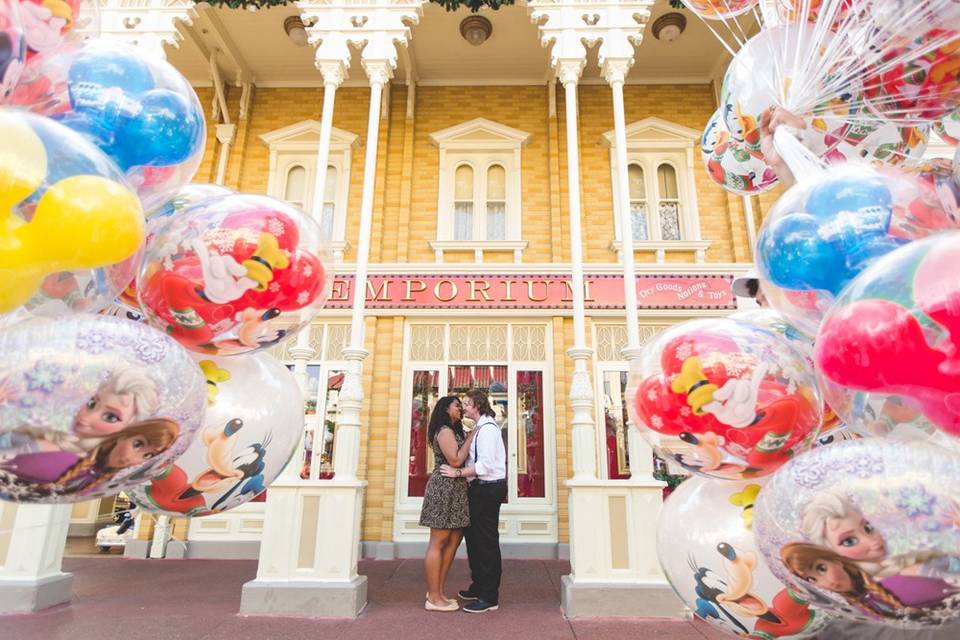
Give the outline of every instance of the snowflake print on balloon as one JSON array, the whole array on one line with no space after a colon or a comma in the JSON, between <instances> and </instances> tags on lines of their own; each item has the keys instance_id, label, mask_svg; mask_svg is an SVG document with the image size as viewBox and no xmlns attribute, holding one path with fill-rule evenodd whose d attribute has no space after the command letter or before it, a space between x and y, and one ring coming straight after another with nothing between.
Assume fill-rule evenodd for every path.
<instances>
[{"instance_id":1,"label":"snowflake print on balloon","mask_svg":"<svg viewBox=\"0 0 960 640\"><path fill-rule=\"evenodd\" d=\"M93 354L99 354L106 350L109 346L107 336L101 331L92 330L78 334L76 342L77 348L83 351Z\"/></svg>"},{"instance_id":2,"label":"snowflake print on balloon","mask_svg":"<svg viewBox=\"0 0 960 640\"><path fill-rule=\"evenodd\" d=\"M924 487L920 486L902 488L898 493L896 499L896 504L903 512L912 517L916 517L924 515L932 515L937 501L936 497L928 493Z\"/></svg>"},{"instance_id":3,"label":"snowflake print on balloon","mask_svg":"<svg viewBox=\"0 0 960 640\"><path fill-rule=\"evenodd\" d=\"M40 391L46 393L52 393L56 387L63 383L64 379L61 368L54 364L42 362L38 362L32 370L26 372L25 376L27 383L27 389L31 391Z\"/></svg>"}]
</instances>

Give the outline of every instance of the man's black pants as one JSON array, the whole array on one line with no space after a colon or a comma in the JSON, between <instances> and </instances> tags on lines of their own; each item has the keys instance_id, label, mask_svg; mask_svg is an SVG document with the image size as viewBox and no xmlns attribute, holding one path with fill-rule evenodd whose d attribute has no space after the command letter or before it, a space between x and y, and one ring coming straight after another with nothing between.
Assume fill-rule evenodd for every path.
<instances>
[{"instance_id":1,"label":"man's black pants","mask_svg":"<svg viewBox=\"0 0 960 640\"><path fill-rule=\"evenodd\" d=\"M490 603L498 603L498 595L502 574L501 555L499 543L499 514L502 500L506 496L507 486L505 481L489 484L482 484L477 480L469 485L468 491L471 525L465 529L465 536L472 581L470 591L482 599Z\"/></svg>"}]
</instances>

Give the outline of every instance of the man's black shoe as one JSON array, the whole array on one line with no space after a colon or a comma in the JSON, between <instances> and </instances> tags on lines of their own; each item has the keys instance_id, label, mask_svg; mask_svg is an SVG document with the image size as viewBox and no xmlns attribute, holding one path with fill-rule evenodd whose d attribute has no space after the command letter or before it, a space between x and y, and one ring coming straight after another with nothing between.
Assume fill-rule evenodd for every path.
<instances>
[{"instance_id":1,"label":"man's black shoe","mask_svg":"<svg viewBox=\"0 0 960 640\"><path fill-rule=\"evenodd\" d=\"M469 589L464 590L460 590L457 595L464 600L478 600L478 595L477 595Z\"/></svg>"},{"instance_id":2,"label":"man's black shoe","mask_svg":"<svg viewBox=\"0 0 960 640\"><path fill-rule=\"evenodd\" d=\"M470 613L483 613L489 611L493 611L499 608L497 603L491 603L482 599L478 599L462 607L463 611Z\"/></svg>"}]
</instances>

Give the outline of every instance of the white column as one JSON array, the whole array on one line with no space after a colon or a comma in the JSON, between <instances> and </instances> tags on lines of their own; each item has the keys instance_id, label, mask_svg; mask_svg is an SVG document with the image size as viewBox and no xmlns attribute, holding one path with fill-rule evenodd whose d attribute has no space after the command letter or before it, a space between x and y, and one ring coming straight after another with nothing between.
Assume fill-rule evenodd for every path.
<instances>
[{"instance_id":1,"label":"white column","mask_svg":"<svg viewBox=\"0 0 960 640\"><path fill-rule=\"evenodd\" d=\"M324 81L324 95L321 116L321 126L318 143L315 177L311 215L317 222L321 223L329 158L329 152L336 92L346 77L346 68L341 60L335 61L317 61L316 66L321 71Z\"/></svg>"},{"instance_id":2,"label":"white column","mask_svg":"<svg viewBox=\"0 0 960 640\"><path fill-rule=\"evenodd\" d=\"M27 613L70 601L72 590L72 575L61 571L61 567L72 505L37 505L0 502L0 614Z\"/></svg>"},{"instance_id":3,"label":"white column","mask_svg":"<svg viewBox=\"0 0 960 640\"><path fill-rule=\"evenodd\" d=\"M560 62L559 76L565 90L565 102L570 242L572 279L574 346L566 352L574 360L574 369L570 391L570 401L573 409L572 426L574 481L595 480L597 476L595 420L594 407L595 396L588 365L593 350L586 346L583 259L581 225L580 181L578 135L578 123L577 86L579 77L585 64L585 58Z\"/></svg>"},{"instance_id":4,"label":"white column","mask_svg":"<svg viewBox=\"0 0 960 640\"><path fill-rule=\"evenodd\" d=\"M223 185L225 180L230 151L236 132L236 124L216 124L216 137L221 146L218 161L215 182L218 185Z\"/></svg>"}]
</instances>

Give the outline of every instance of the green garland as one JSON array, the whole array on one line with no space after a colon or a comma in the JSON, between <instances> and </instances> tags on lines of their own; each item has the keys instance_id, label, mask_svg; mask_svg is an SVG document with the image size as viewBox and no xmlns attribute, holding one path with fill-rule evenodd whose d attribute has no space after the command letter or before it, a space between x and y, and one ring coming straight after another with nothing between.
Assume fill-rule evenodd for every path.
<instances>
[{"instance_id":1,"label":"green garland","mask_svg":"<svg viewBox=\"0 0 960 640\"><path fill-rule=\"evenodd\" d=\"M447 11L454 11L462 7L470 8L471 12L476 12L485 6L496 11L502 6L514 5L514 0L430 0L434 3L444 7ZM294 0L206 0L211 5L217 7L240 8L248 9L255 8L266 8L286 5Z\"/></svg>"},{"instance_id":2,"label":"green garland","mask_svg":"<svg viewBox=\"0 0 960 640\"><path fill-rule=\"evenodd\" d=\"M677 489L675 488L690 476L684 475L679 475L670 474L664 470L655 470L653 473L653 478L666 483L671 490Z\"/></svg>"},{"instance_id":3,"label":"green garland","mask_svg":"<svg viewBox=\"0 0 960 640\"><path fill-rule=\"evenodd\" d=\"M683 0L669 0L669 3L672 8L677 9L684 9L686 8L684 3Z\"/></svg>"}]
</instances>

